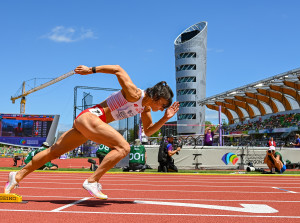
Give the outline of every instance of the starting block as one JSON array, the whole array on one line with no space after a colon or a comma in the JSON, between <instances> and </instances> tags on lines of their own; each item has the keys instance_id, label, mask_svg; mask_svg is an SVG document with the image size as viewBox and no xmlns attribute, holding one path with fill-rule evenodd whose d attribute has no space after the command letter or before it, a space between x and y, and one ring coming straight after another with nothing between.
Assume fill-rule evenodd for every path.
<instances>
[{"instance_id":1,"label":"starting block","mask_svg":"<svg viewBox=\"0 0 300 223\"><path fill-rule=\"evenodd\" d=\"M21 196L17 194L12 193L8 194L0 193L0 203L3 202L13 202L18 203L22 202L22 196Z\"/></svg>"}]
</instances>

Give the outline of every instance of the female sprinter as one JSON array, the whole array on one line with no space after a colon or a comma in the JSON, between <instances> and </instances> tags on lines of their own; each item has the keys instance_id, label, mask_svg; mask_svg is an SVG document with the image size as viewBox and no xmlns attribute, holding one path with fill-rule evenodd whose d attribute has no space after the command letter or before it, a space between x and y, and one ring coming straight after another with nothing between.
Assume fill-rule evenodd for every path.
<instances>
[{"instance_id":1,"label":"female sprinter","mask_svg":"<svg viewBox=\"0 0 300 223\"><path fill-rule=\"evenodd\" d=\"M164 81L160 82L151 88L147 88L145 91L140 89L135 86L126 71L117 65L108 65L93 67L89 67L81 65L74 70L77 74L85 75L95 73L106 73L116 75L122 88L119 92L114 93L101 103L93 107L87 109L80 113L75 120L72 128L66 132L49 148L39 153L23 168L17 172L10 172L8 181L4 189L4 193L10 193L12 189L18 186L19 182L30 173L39 168L47 162L56 158L63 154L76 148L81 145L89 139L97 143L105 145L112 149L105 157L95 172L83 183L83 187L93 196L100 199L107 199L107 196L101 192L102 188L99 182L100 178L130 152L130 147L128 143L122 136L122 135L109 125L110 122L134 116L141 112L141 119L144 127L145 135L150 136L159 130L168 120L174 116L179 109L179 102L174 102L172 106L172 101L173 93L170 87ZM153 124L151 116L151 110L155 112L159 110L162 111L166 109L164 115L157 123Z\"/></svg>"}]
</instances>

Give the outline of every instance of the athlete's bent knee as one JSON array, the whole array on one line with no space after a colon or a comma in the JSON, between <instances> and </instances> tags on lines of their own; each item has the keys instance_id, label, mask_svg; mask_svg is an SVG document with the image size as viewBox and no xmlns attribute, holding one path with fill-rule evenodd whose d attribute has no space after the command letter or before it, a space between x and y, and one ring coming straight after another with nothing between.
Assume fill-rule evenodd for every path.
<instances>
[{"instance_id":1,"label":"athlete's bent knee","mask_svg":"<svg viewBox=\"0 0 300 223\"><path fill-rule=\"evenodd\" d=\"M129 154L130 150L130 145L126 142L125 144L119 147L116 147L116 148L119 152L121 155L123 159L125 157Z\"/></svg>"}]
</instances>

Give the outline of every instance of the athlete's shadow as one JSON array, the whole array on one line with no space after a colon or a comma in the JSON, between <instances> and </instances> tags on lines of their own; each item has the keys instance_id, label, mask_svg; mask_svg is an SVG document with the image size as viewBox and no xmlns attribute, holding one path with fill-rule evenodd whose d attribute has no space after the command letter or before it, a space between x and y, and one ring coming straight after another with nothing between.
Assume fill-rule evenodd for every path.
<instances>
[{"instance_id":1,"label":"athlete's shadow","mask_svg":"<svg viewBox=\"0 0 300 223\"><path fill-rule=\"evenodd\" d=\"M124 201L112 200L87 200L83 202L77 204L77 206L86 207L102 207L115 204L127 204L125 205L132 204L136 204L132 201L126 201L122 200Z\"/></svg>"},{"instance_id":2,"label":"athlete's shadow","mask_svg":"<svg viewBox=\"0 0 300 223\"><path fill-rule=\"evenodd\" d=\"M105 200L95 199L91 198L90 200L86 200L76 204L74 204L74 206L87 207L102 207L115 204L127 204L125 205L131 204L135 204L133 203L135 202L131 201L122 200L124 201L115 200ZM79 200L27 200L27 199L23 201L29 202L46 203L58 204L62 205L66 205L71 204Z\"/></svg>"}]
</instances>

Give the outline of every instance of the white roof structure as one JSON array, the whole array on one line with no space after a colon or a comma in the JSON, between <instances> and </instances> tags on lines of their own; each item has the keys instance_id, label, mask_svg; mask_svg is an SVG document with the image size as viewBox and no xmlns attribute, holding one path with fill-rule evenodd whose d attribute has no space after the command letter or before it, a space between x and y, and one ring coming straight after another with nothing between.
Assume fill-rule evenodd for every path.
<instances>
[{"instance_id":1,"label":"white roof structure","mask_svg":"<svg viewBox=\"0 0 300 223\"><path fill-rule=\"evenodd\" d=\"M297 68L253 83L240 87L197 101L200 106L206 105L207 108L218 111L221 105L221 111L228 117L229 124L233 124L235 120L239 121L243 121L246 119L251 119L259 116L286 111L298 109L300 108L300 97L299 93L300 89L300 68Z\"/></svg>"}]
</instances>

